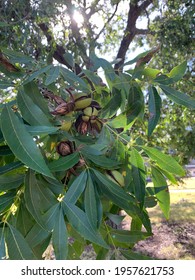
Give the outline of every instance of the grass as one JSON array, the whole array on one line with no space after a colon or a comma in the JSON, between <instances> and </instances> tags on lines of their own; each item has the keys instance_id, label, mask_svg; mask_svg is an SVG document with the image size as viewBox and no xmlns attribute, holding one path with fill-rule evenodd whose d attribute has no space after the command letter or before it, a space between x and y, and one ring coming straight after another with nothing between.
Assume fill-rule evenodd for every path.
<instances>
[{"instance_id":1,"label":"grass","mask_svg":"<svg viewBox=\"0 0 195 280\"><path fill-rule=\"evenodd\" d=\"M190 177L192 178L186 178L181 180L178 184L179 185L170 185L170 189L173 190L179 190L194 189L195 191L195 177Z\"/></svg>"},{"instance_id":2,"label":"grass","mask_svg":"<svg viewBox=\"0 0 195 280\"><path fill-rule=\"evenodd\" d=\"M165 223L166 220L159 206L152 208L148 209L149 215L152 223L157 229L156 237L158 240L158 244L159 250L155 246L156 241L152 242L152 240L149 245L144 245L144 246L149 246L149 248L153 248L153 254L157 254L157 258L163 259L186 260L195 260L195 243L194 245L195 238L194 234L195 214L195 178L186 178L176 186L169 186L170 194L170 216L169 220ZM146 247L148 252L151 250Z\"/></svg>"},{"instance_id":3,"label":"grass","mask_svg":"<svg viewBox=\"0 0 195 280\"><path fill-rule=\"evenodd\" d=\"M171 199L170 208L170 216L169 221L186 222L195 222L195 178L187 178L181 183L177 186L170 186L170 201ZM148 209L149 214L151 219L151 222L157 224L165 220L164 216L159 206L157 205L156 207Z\"/></svg>"}]
</instances>

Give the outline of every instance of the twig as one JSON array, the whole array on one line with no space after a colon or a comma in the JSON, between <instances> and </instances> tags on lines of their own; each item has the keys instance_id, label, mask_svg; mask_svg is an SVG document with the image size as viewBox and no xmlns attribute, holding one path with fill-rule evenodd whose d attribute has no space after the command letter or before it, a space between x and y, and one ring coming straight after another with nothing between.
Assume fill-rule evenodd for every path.
<instances>
[{"instance_id":1,"label":"twig","mask_svg":"<svg viewBox=\"0 0 195 280\"><path fill-rule=\"evenodd\" d=\"M118 8L118 4L120 3L117 3L115 9L113 13L108 19L106 23L105 23L103 27L97 35L96 34L95 41L100 37L100 36L103 32L106 27L111 20L112 20L116 13Z\"/></svg>"}]
</instances>

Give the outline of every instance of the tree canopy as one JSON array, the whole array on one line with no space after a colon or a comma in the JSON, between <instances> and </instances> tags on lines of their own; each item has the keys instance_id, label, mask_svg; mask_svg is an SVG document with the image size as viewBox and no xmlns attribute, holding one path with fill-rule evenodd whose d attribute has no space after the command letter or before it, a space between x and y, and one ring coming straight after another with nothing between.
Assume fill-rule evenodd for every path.
<instances>
[{"instance_id":1,"label":"tree canopy","mask_svg":"<svg viewBox=\"0 0 195 280\"><path fill-rule=\"evenodd\" d=\"M184 38L176 39L170 31L170 24L175 18L179 23L175 25L181 32L181 27L191 30L185 33L188 38L188 49L193 43L193 25L190 17L192 10L192 2L184 1L179 5L174 1L64 1L18 1L9 0L0 3L1 19L0 69L1 73L0 140L0 256L12 259L41 259L47 246L52 243L56 259L79 259L87 243L92 245L98 259L104 259L108 257L112 259L148 259L132 251L135 243L152 235L152 229L148 208L159 205L165 218L169 218L170 205L169 182L177 184L177 176L185 176L185 171L179 163L178 155L184 160L186 153L179 146L177 136L181 134L183 143L192 138L187 137L187 133L193 133L193 126L187 113L195 110L195 101L192 91L184 92L182 88L188 89L193 82L193 62L190 49L185 55ZM120 215L121 208L131 217L129 231L117 229L124 217ZM137 47L144 43L148 48L132 58L129 52L132 45ZM170 45L173 52L177 51L178 63L170 58L170 65L167 64ZM147 23L144 28L138 28L138 21L145 17ZM191 157L195 151L189 150L187 158ZM148 178L152 180L151 185L147 184ZM173 140L172 133L178 133ZM168 140L172 137L172 147Z\"/></svg>"},{"instance_id":2,"label":"tree canopy","mask_svg":"<svg viewBox=\"0 0 195 280\"><path fill-rule=\"evenodd\" d=\"M47 59L48 63L54 60L72 69L71 61L69 53L73 55L75 62L75 68L78 74L83 66L90 70L91 65L89 54L94 52L115 61L115 69L122 66L124 62L132 59L132 53L141 46L146 52L150 47L158 48L158 55L153 54L153 58L150 63L150 68L155 67L169 71L174 67L179 64L187 60L187 69L183 81L178 83L176 89L186 92L194 97L194 33L195 27L193 14L194 12L194 1L123 1L64 1L43 1L39 0L35 1L26 0L10 1L2 1L0 7L1 13L1 32L0 37L2 46L21 51L25 54L34 57L38 63ZM183 129L181 134L186 134L194 137L194 129L192 123L189 134L186 131L186 127L190 128L190 121L189 117L194 112L177 107L177 111L180 110L180 115L186 115L181 120ZM182 137L178 131L179 146L186 145L188 156L180 159L183 164L194 156L193 148L189 146L190 140L186 137L187 142L183 142ZM170 146L175 147L176 143L173 135L170 129L170 135L169 140L163 139L167 144L166 149ZM168 108L164 115L169 116L169 109L172 110L168 104L163 108ZM163 122L163 118L161 124L162 124L161 131L163 130ZM150 60L150 56L146 59ZM163 138L162 134L159 138Z\"/></svg>"}]
</instances>

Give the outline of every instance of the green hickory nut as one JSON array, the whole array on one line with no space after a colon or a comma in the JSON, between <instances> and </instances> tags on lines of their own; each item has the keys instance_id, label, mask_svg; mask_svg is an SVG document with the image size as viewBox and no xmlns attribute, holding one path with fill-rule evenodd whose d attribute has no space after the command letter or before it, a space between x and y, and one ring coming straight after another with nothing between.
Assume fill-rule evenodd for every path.
<instances>
[{"instance_id":1,"label":"green hickory nut","mask_svg":"<svg viewBox=\"0 0 195 280\"><path fill-rule=\"evenodd\" d=\"M120 172L116 170L111 170L113 171L109 171L106 175L109 179L115 183L117 183L119 186L124 187L125 185L125 181L123 176Z\"/></svg>"},{"instance_id":2,"label":"green hickory nut","mask_svg":"<svg viewBox=\"0 0 195 280\"><path fill-rule=\"evenodd\" d=\"M77 110L79 110L84 109L89 106L90 106L91 102L92 102L92 98L90 96L89 98L87 94L79 94L81 95L77 95L74 101L76 111Z\"/></svg>"},{"instance_id":3,"label":"green hickory nut","mask_svg":"<svg viewBox=\"0 0 195 280\"><path fill-rule=\"evenodd\" d=\"M92 107L88 107L83 110L84 115L91 117L92 116L97 116L98 114L98 110L96 108Z\"/></svg>"}]
</instances>

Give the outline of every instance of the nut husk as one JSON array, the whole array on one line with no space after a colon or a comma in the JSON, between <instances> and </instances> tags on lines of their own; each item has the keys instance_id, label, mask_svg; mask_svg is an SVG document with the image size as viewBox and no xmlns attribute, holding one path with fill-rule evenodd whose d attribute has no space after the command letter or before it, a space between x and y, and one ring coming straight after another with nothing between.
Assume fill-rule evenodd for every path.
<instances>
[{"instance_id":1,"label":"nut husk","mask_svg":"<svg viewBox=\"0 0 195 280\"><path fill-rule=\"evenodd\" d=\"M62 141L57 145L56 150L60 155L65 156L69 155L69 154L73 153L73 149L72 142L68 141Z\"/></svg>"}]
</instances>

